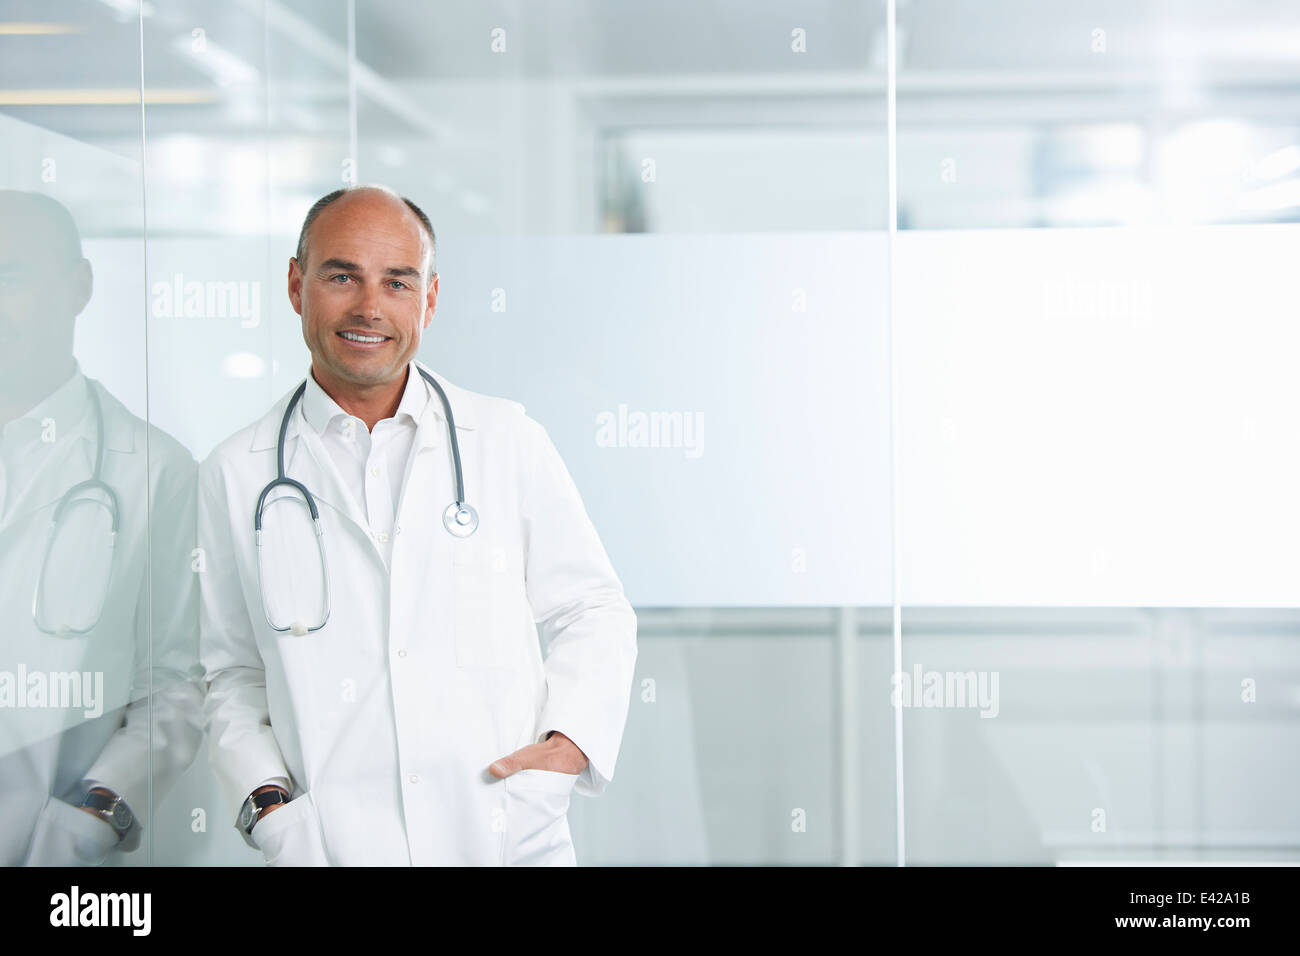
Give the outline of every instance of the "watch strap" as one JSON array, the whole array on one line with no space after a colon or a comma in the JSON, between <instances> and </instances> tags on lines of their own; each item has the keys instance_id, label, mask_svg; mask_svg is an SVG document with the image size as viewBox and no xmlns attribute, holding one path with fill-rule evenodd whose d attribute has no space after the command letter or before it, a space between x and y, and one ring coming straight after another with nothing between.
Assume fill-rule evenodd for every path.
<instances>
[{"instance_id":1,"label":"watch strap","mask_svg":"<svg viewBox=\"0 0 1300 956\"><path fill-rule=\"evenodd\" d=\"M277 787L261 793L251 795L246 802L251 804L252 812L250 822L245 832L251 835L252 830L260 818L262 812L269 807L279 804L287 804L292 799Z\"/></svg>"},{"instance_id":2,"label":"watch strap","mask_svg":"<svg viewBox=\"0 0 1300 956\"><path fill-rule=\"evenodd\" d=\"M260 794L255 794L252 798L255 809L259 811L273 805L289 802L289 798L280 789L272 789Z\"/></svg>"}]
</instances>

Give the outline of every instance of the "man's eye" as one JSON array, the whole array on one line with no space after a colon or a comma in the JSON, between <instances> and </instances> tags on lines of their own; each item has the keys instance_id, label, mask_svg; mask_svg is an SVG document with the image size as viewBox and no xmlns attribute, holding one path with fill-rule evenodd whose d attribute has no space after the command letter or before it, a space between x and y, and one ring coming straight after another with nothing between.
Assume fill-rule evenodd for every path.
<instances>
[{"instance_id":1,"label":"man's eye","mask_svg":"<svg viewBox=\"0 0 1300 956\"><path fill-rule=\"evenodd\" d=\"M400 280L391 280L393 285L402 288L406 288L406 284Z\"/></svg>"},{"instance_id":2,"label":"man's eye","mask_svg":"<svg viewBox=\"0 0 1300 956\"><path fill-rule=\"evenodd\" d=\"M347 274L335 274L330 277L331 281L342 278L343 279L351 279Z\"/></svg>"}]
</instances>

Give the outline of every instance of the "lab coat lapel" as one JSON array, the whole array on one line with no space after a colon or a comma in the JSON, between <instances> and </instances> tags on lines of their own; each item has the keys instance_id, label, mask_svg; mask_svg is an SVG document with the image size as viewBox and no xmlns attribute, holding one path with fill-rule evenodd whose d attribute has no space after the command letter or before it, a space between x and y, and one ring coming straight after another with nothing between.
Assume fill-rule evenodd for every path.
<instances>
[{"instance_id":1,"label":"lab coat lapel","mask_svg":"<svg viewBox=\"0 0 1300 956\"><path fill-rule=\"evenodd\" d=\"M434 389L427 386L429 400L418 426L403 482L398 509L399 523L403 521L421 534L430 533L442 528L442 513L455 499L454 465L448 439L446 415L440 398ZM470 468L464 447L478 426L477 416L468 396L441 376L431 372L442 386L453 409L463 468ZM467 489L471 482L470 474L463 474Z\"/></svg>"},{"instance_id":2,"label":"lab coat lapel","mask_svg":"<svg viewBox=\"0 0 1300 956\"><path fill-rule=\"evenodd\" d=\"M453 588L453 549L463 542L447 533L442 522L442 513L454 497L454 482L445 422L437 394L430 388L429 402L418 424L402 485L397 511L397 526L401 533L394 543L390 591L391 617L399 635L408 635L417 621L427 635L449 637L451 625L450 611L455 599Z\"/></svg>"},{"instance_id":3,"label":"lab coat lapel","mask_svg":"<svg viewBox=\"0 0 1300 956\"><path fill-rule=\"evenodd\" d=\"M19 488L9 487L8 494L16 499L12 506L5 506L5 526L20 521L32 514L55 503L74 485L93 476L93 434L69 437L62 448L55 446L46 448L44 461L39 465L36 473Z\"/></svg>"},{"instance_id":4,"label":"lab coat lapel","mask_svg":"<svg viewBox=\"0 0 1300 956\"><path fill-rule=\"evenodd\" d=\"M399 523L405 522L414 529L426 511L433 508L431 496L435 487L432 465L436 457L435 453L443 444L439 436L444 427L442 419L434 414L431 408L426 408L417 428L402 484L397 513ZM436 395L431 397L432 403L437 401Z\"/></svg>"}]
</instances>

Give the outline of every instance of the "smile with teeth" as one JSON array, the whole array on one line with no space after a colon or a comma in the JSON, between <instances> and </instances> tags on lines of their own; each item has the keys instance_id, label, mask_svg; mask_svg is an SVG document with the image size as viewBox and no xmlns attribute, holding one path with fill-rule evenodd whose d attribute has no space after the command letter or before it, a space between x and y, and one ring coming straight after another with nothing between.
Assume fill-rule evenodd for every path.
<instances>
[{"instance_id":1,"label":"smile with teeth","mask_svg":"<svg viewBox=\"0 0 1300 956\"><path fill-rule=\"evenodd\" d=\"M369 335L348 331L343 331L338 334L347 340L365 344L376 344L387 340L387 336Z\"/></svg>"}]
</instances>

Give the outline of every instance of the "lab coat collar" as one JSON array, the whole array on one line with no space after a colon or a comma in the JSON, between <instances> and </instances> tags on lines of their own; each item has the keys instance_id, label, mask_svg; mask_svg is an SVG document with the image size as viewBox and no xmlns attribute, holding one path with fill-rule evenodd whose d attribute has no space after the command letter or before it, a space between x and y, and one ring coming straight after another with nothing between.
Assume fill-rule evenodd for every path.
<instances>
[{"instance_id":1,"label":"lab coat collar","mask_svg":"<svg viewBox=\"0 0 1300 956\"><path fill-rule=\"evenodd\" d=\"M87 386L95 388L100 400L104 416L104 435L105 447L110 450L123 453L135 453L137 449L136 438L136 423L143 425L142 421L134 416L118 399L96 380L87 378ZM86 434L93 440L93 426L88 422L88 430ZM93 417L93 409L89 412Z\"/></svg>"},{"instance_id":2,"label":"lab coat collar","mask_svg":"<svg viewBox=\"0 0 1300 956\"><path fill-rule=\"evenodd\" d=\"M475 430L478 426L476 403L471 393L449 382L445 377L420 363L413 362L412 374L419 374L414 366L418 365L428 371L442 387L450 404L456 429L466 431ZM433 447L446 432L446 413L440 397L421 376L420 380L424 385L429 398L425 410L425 417L421 419L417 439L419 447Z\"/></svg>"}]
</instances>

